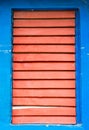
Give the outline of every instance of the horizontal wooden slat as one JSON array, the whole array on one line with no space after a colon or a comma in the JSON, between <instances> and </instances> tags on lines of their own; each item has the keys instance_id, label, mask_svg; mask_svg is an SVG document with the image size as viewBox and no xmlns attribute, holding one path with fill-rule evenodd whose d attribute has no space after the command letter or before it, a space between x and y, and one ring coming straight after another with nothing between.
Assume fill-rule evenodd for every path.
<instances>
[{"instance_id":1,"label":"horizontal wooden slat","mask_svg":"<svg viewBox=\"0 0 89 130\"><path fill-rule=\"evenodd\" d=\"M41 72L43 71L37 72L27 72L23 71L25 72L13 72L13 79L75 79L75 72L69 72L71 71L67 72L68 71L64 72L66 71L60 72L62 71L58 72L59 71L55 72L51 71L52 72L47 71Z\"/></svg>"},{"instance_id":2,"label":"horizontal wooden slat","mask_svg":"<svg viewBox=\"0 0 89 130\"><path fill-rule=\"evenodd\" d=\"M68 116L60 117L62 116L58 117L54 116L50 117L51 116L47 117L49 116L43 117L44 116L39 117L41 116L35 117L31 116L33 117L30 116L29 118L29 116L25 117L20 116L18 117L12 117L12 123L14 124L18 124L29 123L33 124L31 123L36 123L40 124L41 123L46 124L44 123L51 124L75 124L76 122L76 118L74 117L66 117Z\"/></svg>"},{"instance_id":3,"label":"horizontal wooden slat","mask_svg":"<svg viewBox=\"0 0 89 130\"><path fill-rule=\"evenodd\" d=\"M12 123L15 124L25 124L29 123L34 124L34 123L38 124L42 123L41 124L43 123L44 125L45 123L50 124L75 124L76 122L76 118L74 117L65 117L67 116L61 117L62 116L58 117L54 117L56 116L50 117L51 116L47 117L43 117L37 116L39 117L32 117L34 116L30 117L24 117L20 116L18 117L13 117L12 119Z\"/></svg>"},{"instance_id":4,"label":"horizontal wooden slat","mask_svg":"<svg viewBox=\"0 0 89 130\"><path fill-rule=\"evenodd\" d=\"M58 115L56 116L61 115L67 115L65 116L70 115L75 116L76 114L75 108L73 107L41 107L35 108L37 107L25 108L21 109L23 108L16 109L14 106L14 109L12 111L12 116L17 116L24 115L22 116L36 115L40 115L38 116L43 115Z\"/></svg>"},{"instance_id":5,"label":"horizontal wooden slat","mask_svg":"<svg viewBox=\"0 0 89 130\"><path fill-rule=\"evenodd\" d=\"M75 19L75 11L65 11L15 11L13 15L14 19L13 24L13 77L13 90L12 97L13 95L12 108L12 123L15 124L37 123L52 124L76 124L76 98L75 81L76 77L75 72Z\"/></svg>"},{"instance_id":6,"label":"horizontal wooden slat","mask_svg":"<svg viewBox=\"0 0 89 130\"><path fill-rule=\"evenodd\" d=\"M75 11L15 11L14 14L14 18L75 18Z\"/></svg>"},{"instance_id":7,"label":"horizontal wooden slat","mask_svg":"<svg viewBox=\"0 0 89 130\"><path fill-rule=\"evenodd\" d=\"M27 35L31 35L29 36L34 35L40 36L45 35L75 35L75 28L14 28L13 32L13 36L14 35L18 36L16 35L20 36L18 35L24 35L22 36ZM39 39L40 41L40 38Z\"/></svg>"},{"instance_id":8,"label":"horizontal wooden slat","mask_svg":"<svg viewBox=\"0 0 89 130\"><path fill-rule=\"evenodd\" d=\"M43 62L45 63L42 62L38 63L40 62L36 63L14 63L13 66L13 70L75 70L75 63L64 63L60 62L58 63L56 62L52 63L48 62L48 63Z\"/></svg>"},{"instance_id":9,"label":"horizontal wooden slat","mask_svg":"<svg viewBox=\"0 0 89 130\"><path fill-rule=\"evenodd\" d=\"M63 106L61 107L66 106L73 106L73 108L76 104L75 103L75 98L25 98L27 97L23 98L14 98L13 96L13 105L18 106L30 106L28 105L35 106Z\"/></svg>"},{"instance_id":10,"label":"horizontal wooden slat","mask_svg":"<svg viewBox=\"0 0 89 130\"><path fill-rule=\"evenodd\" d=\"M13 89L13 97L75 97L75 89L56 89L58 90L54 89Z\"/></svg>"},{"instance_id":11,"label":"horizontal wooden slat","mask_svg":"<svg viewBox=\"0 0 89 130\"><path fill-rule=\"evenodd\" d=\"M14 25L12 26L17 27L74 27L75 25L75 19L68 19L62 20L64 19L60 19L56 20L44 20L46 21L42 20L14 20Z\"/></svg>"},{"instance_id":12,"label":"horizontal wooden slat","mask_svg":"<svg viewBox=\"0 0 89 130\"><path fill-rule=\"evenodd\" d=\"M66 52L70 53L74 53L75 51L75 46L73 45L16 45L14 46L13 47L13 52L25 52L23 53L28 52L55 52L53 53L58 52L62 52L66 53Z\"/></svg>"},{"instance_id":13,"label":"horizontal wooden slat","mask_svg":"<svg viewBox=\"0 0 89 130\"><path fill-rule=\"evenodd\" d=\"M70 37L65 36L61 37L55 37L57 36L53 37L48 36L46 37L41 37L43 36L39 37L30 37L32 36L28 37L22 37L18 36L20 37L13 37L13 43L16 44L34 44L32 43L37 44L65 44L63 43L68 44L74 44L75 42L75 37L72 36Z\"/></svg>"},{"instance_id":14,"label":"horizontal wooden slat","mask_svg":"<svg viewBox=\"0 0 89 130\"><path fill-rule=\"evenodd\" d=\"M27 80L13 80L13 88L75 88L75 80L53 80L55 81L51 80L31 80L33 81L29 80L31 81Z\"/></svg>"},{"instance_id":15,"label":"horizontal wooden slat","mask_svg":"<svg viewBox=\"0 0 89 130\"><path fill-rule=\"evenodd\" d=\"M13 61L20 61L18 62L23 61L25 62L26 61L75 61L75 54L13 54Z\"/></svg>"}]
</instances>

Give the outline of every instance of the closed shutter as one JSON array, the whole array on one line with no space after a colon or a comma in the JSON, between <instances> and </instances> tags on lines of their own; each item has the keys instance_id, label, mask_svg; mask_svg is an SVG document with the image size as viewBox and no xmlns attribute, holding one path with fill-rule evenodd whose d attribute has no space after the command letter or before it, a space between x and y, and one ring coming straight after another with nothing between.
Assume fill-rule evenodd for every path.
<instances>
[{"instance_id":1,"label":"closed shutter","mask_svg":"<svg viewBox=\"0 0 89 130\"><path fill-rule=\"evenodd\" d=\"M58 124L76 124L76 110L75 79L76 81L75 72L75 11L14 11L13 26L13 102L12 119L12 123L16 124L33 123L37 123Z\"/></svg>"}]
</instances>

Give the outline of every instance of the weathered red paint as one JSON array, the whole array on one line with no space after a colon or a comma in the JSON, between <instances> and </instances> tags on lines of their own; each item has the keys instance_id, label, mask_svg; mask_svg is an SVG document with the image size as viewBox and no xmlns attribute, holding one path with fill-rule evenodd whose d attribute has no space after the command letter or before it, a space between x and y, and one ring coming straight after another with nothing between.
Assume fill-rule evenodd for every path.
<instances>
[{"instance_id":1,"label":"weathered red paint","mask_svg":"<svg viewBox=\"0 0 89 130\"><path fill-rule=\"evenodd\" d=\"M75 69L75 11L14 11L13 34L13 104L14 108L12 111L12 121L14 124L25 123L39 123L72 124L76 124L76 101L75 88L76 88L75 84L76 79L75 74L76 67Z\"/></svg>"}]
</instances>

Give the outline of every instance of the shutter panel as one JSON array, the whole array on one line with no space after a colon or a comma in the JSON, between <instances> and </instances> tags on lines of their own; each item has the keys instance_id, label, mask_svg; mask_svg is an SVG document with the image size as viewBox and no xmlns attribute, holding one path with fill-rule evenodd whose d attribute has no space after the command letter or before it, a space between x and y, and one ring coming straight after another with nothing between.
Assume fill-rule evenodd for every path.
<instances>
[{"instance_id":1,"label":"shutter panel","mask_svg":"<svg viewBox=\"0 0 89 130\"><path fill-rule=\"evenodd\" d=\"M13 26L13 102L12 119L12 123L17 124L32 123L36 123L59 124L76 124L76 99L75 90L76 88L75 83L76 79L75 74L75 11L14 11Z\"/></svg>"}]
</instances>

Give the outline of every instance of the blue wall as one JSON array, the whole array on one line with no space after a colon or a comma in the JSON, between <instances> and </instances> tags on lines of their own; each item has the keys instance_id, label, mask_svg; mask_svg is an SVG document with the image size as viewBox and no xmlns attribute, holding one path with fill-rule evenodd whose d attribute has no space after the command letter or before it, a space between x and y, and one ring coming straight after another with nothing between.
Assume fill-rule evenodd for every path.
<instances>
[{"instance_id":1,"label":"blue wall","mask_svg":"<svg viewBox=\"0 0 89 130\"><path fill-rule=\"evenodd\" d=\"M67 129L76 130L81 130L79 129L88 130L89 128L89 94L88 96L89 90L89 66L88 68L89 60L89 2L85 0L7 0L0 0L0 129L3 130L9 129L14 130L18 130L37 129L43 129L43 130L47 129L54 130L52 129L69 130ZM11 122L11 117L12 97L12 52L11 54L12 48L12 10L14 9L35 9L40 10L38 9L51 10L71 9L75 9L79 11L79 19L77 19L77 22L79 22L79 27L77 31L79 32L78 35L79 39L77 42L77 47L79 51L79 55L78 59L79 61L77 66L79 69L80 74L79 79L77 79L78 84L77 86L78 92L81 96L81 100L77 100L78 103L80 103L81 115L81 123L76 125L52 125L48 126L42 125L12 125ZM80 66L81 64L81 68Z\"/></svg>"}]
</instances>

